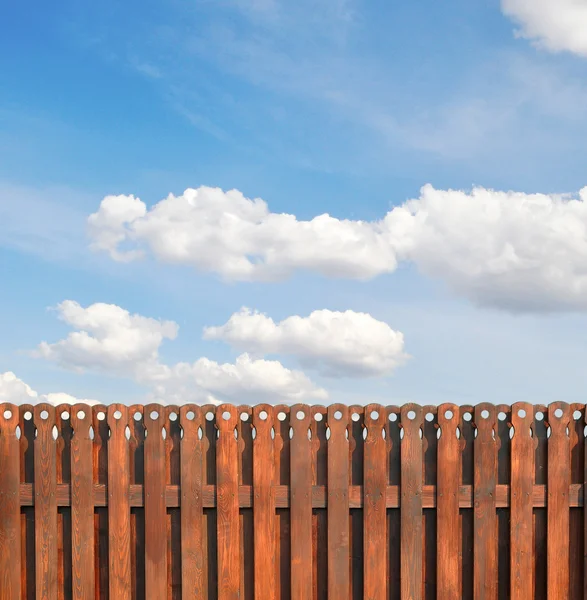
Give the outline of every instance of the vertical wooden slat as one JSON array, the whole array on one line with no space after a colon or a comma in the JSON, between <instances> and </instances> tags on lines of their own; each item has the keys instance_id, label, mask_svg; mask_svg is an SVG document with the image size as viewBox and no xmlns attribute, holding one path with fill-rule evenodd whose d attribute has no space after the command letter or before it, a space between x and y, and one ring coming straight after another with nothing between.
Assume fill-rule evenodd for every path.
<instances>
[{"instance_id":1,"label":"vertical wooden slat","mask_svg":"<svg viewBox=\"0 0 587 600\"><path fill-rule=\"evenodd\" d=\"M492 404L479 404L475 409L474 420L477 430L477 436L474 442L474 495L473 499L474 511L474 596L475 600L497 600L497 516L495 504L497 477L497 449L495 432L496 422L496 409Z\"/></svg>"},{"instance_id":2,"label":"vertical wooden slat","mask_svg":"<svg viewBox=\"0 0 587 600\"><path fill-rule=\"evenodd\" d=\"M275 569L276 600L288 600L291 596L291 559L290 512L289 508L280 508L276 510L275 537L275 546L276 550ZM274 428L275 432L274 445L274 468L275 480L278 485L290 486L290 469L291 465L290 450L291 441L289 433L290 429L290 407L285 405L274 406Z\"/></svg>"},{"instance_id":3,"label":"vertical wooden slat","mask_svg":"<svg viewBox=\"0 0 587 600\"><path fill-rule=\"evenodd\" d=\"M423 510L423 584L422 596L424 600L436 600L436 519L436 509L428 508ZM437 447L438 439L437 406L424 406L423 411L422 429L423 459L423 484L437 486Z\"/></svg>"},{"instance_id":4,"label":"vertical wooden slat","mask_svg":"<svg viewBox=\"0 0 587 600\"><path fill-rule=\"evenodd\" d=\"M108 540L109 562L109 588L110 598L119 598L123 600L130 600L131 596L130 501L129 495L130 475L129 446L126 434L126 429L128 425L128 408L121 404L115 404L108 407L107 416L107 422L110 429L110 437L108 441Z\"/></svg>"},{"instance_id":5,"label":"vertical wooden slat","mask_svg":"<svg viewBox=\"0 0 587 600\"><path fill-rule=\"evenodd\" d=\"M239 511L240 545L240 600L254 600L255 595L254 564L255 547L254 538L254 508L241 507ZM238 423L237 427L238 443L239 485L253 486L254 482L253 467L253 448L254 438L253 411L251 407L244 405L238 405Z\"/></svg>"},{"instance_id":6,"label":"vertical wooden slat","mask_svg":"<svg viewBox=\"0 0 587 600\"><path fill-rule=\"evenodd\" d=\"M93 445L90 435L90 428L92 424L92 412L89 406L77 404L71 407L71 421L74 433L71 443L71 509L72 531L72 594L74 600L92 600L95 596L94 565L94 510L93 477Z\"/></svg>"},{"instance_id":7,"label":"vertical wooden slat","mask_svg":"<svg viewBox=\"0 0 587 600\"><path fill-rule=\"evenodd\" d=\"M34 486L35 502L35 512L36 596L37 600L55 600L58 594L57 504L56 489L56 442L53 436L53 430L55 426L55 408L51 405L44 403L35 406L34 413L34 420L38 435L35 439L35 482Z\"/></svg>"},{"instance_id":8,"label":"vertical wooden slat","mask_svg":"<svg viewBox=\"0 0 587 600\"><path fill-rule=\"evenodd\" d=\"M583 556L584 552L582 518L582 509L578 507L571 507L570 512L570 541L569 545L570 561L570 581L569 600L583 600ZM571 470L571 483L575 485L583 484L584 456L584 447L585 443L583 417L584 405L575 403L570 406L569 440L570 444Z\"/></svg>"},{"instance_id":9,"label":"vertical wooden slat","mask_svg":"<svg viewBox=\"0 0 587 600\"><path fill-rule=\"evenodd\" d=\"M387 447L384 430L386 425L387 415L384 407L378 404L370 404L365 407L365 417L364 421L367 432L364 447L364 504L363 509L364 531L364 600L384 600L387 595L387 584L386 569L387 559L386 536L387 523L386 506L387 470Z\"/></svg>"},{"instance_id":10,"label":"vertical wooden slat","mask_svg":"<svg viewBox=\"0 0 587 600\"><path fill-rule=\"evenodd\" d=\"M387 509L387 571L389 600L401 600L401 508ZM403 433L401 426L401 408L394 406L386 406L387 419L386 424L387 481L389 485L401 486L401 441Z\"/></svg>"},{"instance_id":11,"label":"vertical wooden slat","mask_svg":"<svg viewBox=\"0 0 587 600\"><path fill-rule=\"evenodd\" d=\"M510 522L511 600L532 600L534 593L533 564L533 511L532 507L534 468L534 442L531 432L533 424L533 408L529 403L519 403L513 404L511 422L514 430L511 442L511 483L510 506Z\"/></svg>"},{"instance_id":12,"label":"vertical wooden slat","mask_svg":"<svg viewBox=\"0 0 587 600\"><path fill-rule=\"evenodd\" d=\"M199 436L203 417L200 407L191 404L180 407L180 421L183 431L183 438L181 442L181 554L182 576L182 600L199 600L205 597L204 578L203 533L203 499L202 495L203 477L203 443Z\"/></svg>"},{"instance_id":13,"label":"vertical wooden slat","mask_svg":"<svg viewBox=\"0 0 587 600\"><path fill-rule=\"evenodd\" d=\"M423 466L423 451L420 431L422 426L423 412L420 406L412 404L407 404L401 408L401 422L403 433L403 438L401 443L401 600L422 600L423 521L422 500Z\"/></svg>"},{"instance_id":14,"label":"vertical wooden slat","mask_svg":"<svg viewBox=\"0 0 587 600\"><path fill-rule=\"evenodd\" d=\"M145 474L144 492L145 516L145 566L146 582L145 589L147 598L155 600L164 600L167 595L167 539L165 493L166 474L165 443L163 436L163 428L167 426L164 407L155 404L151 404L144 407L144 419L146 430L144 466Z\"/></svg>"},{"instance_id":15,"label":"vertical wooden slat","mask_svg":"<svg viewBox=\"0 0 587 600\"><path fill-rule=\"evenodd\" d=\"M461 463L461 444L457 435L459 408L453 404L446 403L439 406L438 411L438 422L441 434L438 443L437 523L437 596L439 600L450 600L461 597L461 591L460 562L459 557L461 546L458 491L460 483Z\"/></svg>"},{"instance_id":16,"label":"vertical wooden slat","mask_svg":"<svg viewBox=\"0 0 587 600\"><path fill-rule=\"evenodd\" d=\"M145 600L145 529L144 506L131 508L130 519L131 549L131 591L133 600ZM131 485L135 484L144 485L144 454L145 428L142 405L131 405L128 411L128 418L130 431L129 448L130 480Z\"/></svg>"},{"instance_id":17,"label":"vertical wooden slat","mask_svg":"<svg viewBox=\"0 0 587 600\"><path fill-rule=\"evenodd\" d=\"M548 518L547 535L547 595L549 600L568 600L569 594L569 489L571 476L570 465L570 447L567 429L570 418L570 410L567 403L558 402L549 405L548 412L548 422L551 432L548 442L548 481L547 488L548 492L547 511Z\"/></svg>"},{"instance_id":18,"label":"vertical wooden slat","mask_svg":"<svg viewBox=\"0 0 587 600\"><path fill-rule=\"evenodd\" d=\"M218 407L216 413L216 420L219 433L216 450L217 504L217 516L218 600L238 600L240 593L240 534L238 488L238 448L234 433L238 423L238 414L235 407L227 404Z\"/></svg>"},{"instance_id":19,"label":"vertical wooden slat","mask_svg":"<svg viewBox=\"0 0 587 600\"><path fill-rule=\"evenodd\" d=\"M19 424L19 414L17 405L5 403L0 405L0 583L1 597L6 600L21 600L21 529L20 504L20 444L15 432Z\"/></svg>"},{"instance_id":20,"label":"vertical wooden slat","mask_svg":"<svg viewBox=\"0 0 587 600\"><path fill-rule=\"evenodd\" d=\"M534 539L533 552L534 592L534 600L547 600L547 507L535 507L533 511L533 535ZM534 484L547 486L548 440L547 406L541 405L534 405L533 437L534 441Z\"/></svg>"},{"instance_id":21,"label":"vertical wooden slat","mask_svg":"<svg viewBox=\"0 0 587 600\"><path fill-rule=\"evenodd\" d=\"M254 596L256 600L275 600L275 505L273 488L275 463L272 434L272 429L274 425L274 416L273 409L270 405L262 404L254 407L253 412L253 424L255 428L256 435L253 446L253 508L254 530Z\"/></svg>"},{"instance_id":22,"label":"vertical wooden slat","mask_svg":"<svg viewBox=\"0 0 587 600\"><path fill-rule=\"evenodd\" d=\"M328 415L327 422L330 432L330 438L328 442L328 466L327 470L328 482L327 490L328 562L328 600L348 600L349 596L349 498L348 494L349 478L349 445L347 437L348 417L348 407L341 404L335 404L328 407Z\"/></svg>"},{"instance_id":23,"label":"vertical wooden slat","mask_svg":"<svg viewBox=\"0 0 587 600\"><path fill-rule=\"evenodd\" d=\"M290 422L293 432L290 447L290 466L291 490L290 513L291 523L290 527L291 537L291 597L300 600L311 600L313 591L312 554L312 494L311 443L308 437L311 415L309 406L297 404L291 407L291 418Z\"/></svg>"}]
</instances>

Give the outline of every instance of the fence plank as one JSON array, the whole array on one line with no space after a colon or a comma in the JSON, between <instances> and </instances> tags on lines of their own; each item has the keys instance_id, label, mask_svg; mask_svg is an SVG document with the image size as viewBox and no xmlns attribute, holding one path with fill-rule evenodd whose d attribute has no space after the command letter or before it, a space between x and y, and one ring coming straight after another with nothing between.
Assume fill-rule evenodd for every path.
<instances>
[{"instance_id":1,"label":"fence plank","mask_svg":"<svg viewBox=\"0 0 587 600\"><path fill-rule=\"evenodd\" d=\"M290 445L290 474L291 498L290 515L291 523L290 527L291 535L291 597L300 600L312 600L313 589L312 556L312 494L311 443L308 437L311 415L309 406L297 404L291 407L290 416L290 424L294 433Z\"/></svg>"},{"instance_id":2,"label":"fence plank","mask_svg":"<svg viewBox=\"0 0 587 600\"><path fill-rule=\"evenodd\" d=\"M217 408L216 419L219 435L216 448L217 508L218 600L238 600L240 595L240 527L238 493L238 447L234 432L238 424L238 413L234 406L222 405Z\"/></svg>"},{"instance_id":3,"label":"fence plank","mask_svg":"<svg viewBox=\"0 0 587 600\"><path fill-rule=\"evenodd\" d=\"M128 423L128 408L121 404L115 404L108 407L107 416L107 422L110 429L110 437L108 441L108 540L109 562L109 588L110 598L120 598L124 600L131 600L131 562L130 509L129 493L130 477L129 444L125 434Z\"/></svg>"},{"instance_id":4,"label":"fence plank","mask_svg":"<svg viewBox=\"0 0 587 600\"><path fill-rule=\"evenodd\" d=\"M461 470L461 441L457 436L459 408L453 404L446 403L439 406L438 411L438 422L441 432L437 450L438 470L437 499L437 597L441 600L450 600L461 597L461 589L462 583L459 557L461 545L458 493Z\"/></svg>"},{"instance_id":5,"label":"fence plank","mask_svg":"<svg viewBox=\"0 0 587 600\"><path fill-rule=\"evenodd\" d=\"M496 411L495 406L486 403L475 406L474 419L477 430L477 436L474 442L474 594L475 600L497 600L497 524L496 501L497 469L497 449L495 432L496 422Z\"/></svg>"},{"instance_id":6,"label":"fence plank","mask_svg":"<svg viewBox=\"0 0 587 600\"><path fill-rule=\"evenodd\" d=\"M528 501L532 497L534 472L534 442L531 432L533 424L533 407L527 403L517 403L512 406L511 420L513 428L513 437L511 441L511 484L512 488L510 504L510 554L511 600L531 600L534 595L533 560L533 517L532 502Z\"/></svg>"},{"instance_id":7,"label":"fence plank","mask_svg":"<svg viewBox=\"0 0 587 600\"><path fill-rule=\"evenodd\" d=\"M94 501L93 478L93 443L90 437L90 428L92 424L92 412L84 404L76 404L71 409L71 414L70 418L74 433L71 443L71 509L72 531L72 594L74 600L92 600L95 596L94 563Z\"/></svg>"},{"instance_id":8,"label":"fence plank","mask_svg":"<svg viewBox=\"0 0 587 600\"><path fill-rule=\"evenodd\" d=\"M167 519L165 502L166 468L165 441L163 437L163 428L169 426L165 417L165 407L151 404L144 407L144 421L146 429L146 438L144 443L145 537L145 589L147 597L156 600L164 600L167 596Z\"/></svg>"},{"instance_id":9,"label":"fence plank","mask_svg":"<svg viewBox=\"0 0 587 600\"><path fill-rule=\"evenodd\" d=\"M38 432L34 442L35 448L34 454L35 474L35 500L36 596L37 600L55 600L58 596L58 547L56 482L56 442L53 436L53 429L56 424L54 406L44 403L34 406L34 421Z\"/></svg>"},{"instance_id":10,"label":"fence plank","mask_svg":"<svg viewBox=\"0 0 587 600\"><path fill-rule=\"evenodd\" d=\"M17 406L8 404L0 404L0 588L3 600L20 600L21 596L21 527L20 504L20 445L16 433L16 429L19 425L19 412Z\"/></svg>"},{"instance_id":11,"label":"fence plank","mask_svg":"<svg viewBox=\"0 0 587 600\"><path fill-rule=\"evenodd\" d=\"M328 600L348 599L350 591L349 572L349 559L350 555L349 540L349 529L350 523L348 490L349 486L349 445L347 437L348 417L348 407L341 404L336 404L328 407L327 425L330 431L330 438L328 442L328 504L327 509L328 549L327 553L328 567Z\"/></svg>"},{"instance_id":12,"label":"fence plank","mask_svg":"<svg viewBox=\"0 0 587 600\"><path fill-rule=\"evenodd\" d=\"M401 594L402 600L422 600L423 525L422 496L423 474L423 449L420 431L423 421L423 412L420 406L412 404L401 407L401 422L403 433L403 438L401 442Z\"/></svg>"},{"instance_id":13,"label":"fence plank","mask_svg":"<svg viewBox=\"0 0 587 600\"><path fill-rule=\"evenodd\" d=\"M364 596L366 600L384 600L387 595L387 581L386 572L387 556L386 539L387 519L385 502L387 481L387 445L384 437L384 429L386 425L387 417L384 407L378 404L370 404L365 407L365 416L364 421L367 432L364 447L364 502L363 511L364 533Z\"/></svg>"},{"instance_id":14,"label":"fence plank","mask_svg":"<svg viewBox=\"0 0 587 600\"><path fill-rule=\"evenodd\" d=\"M204 576L203 535L203 455L203 443L199 436L200 430L203 426L203 414L199 406L189 404L180 407L180 421L183 431L183 437L180 448L181 473L181 546L182 584L182 600L199 600L205 597Z\"/></svg>"},{"instance_id":15,"label":"fence plank","mask_svg":"<svg viewBox=\"0 0 587 600\"><path fill-rule=\"evenodd\" d=\"M420 407L414 405L351 407L192 406L103 407L0 404L0 598L164 600L324 599L425 599L440 598L576 600L587 592L584 550L587 537L585 415L585 405L556 403L547 407L520 403L513 406L499 405ZM160 413L154 421L147 414L153 409Z\"/></svg>"},{"instance_id":16,"label":"fence plank","mask_svg":"<svg viewBox=\"0 0 587 600\"><path fill-rule=\"evenodd\" d=\"M548 492L547 513L548 517L547 536L547 595L549 600L568 600L570 579L569 574L569 526L570 520L568 495L571 478L570 463L570 443L567 433L570 417L570 409L568 404L558 402L548 406L548 423L551 430L551 434L548 440Z\"/></svg>"},{"instance_id":17,"label":"fence plank","mask_svg":"<svg viewBox=\"0 0 587 600\"><path fill-rule=\"evenodd\" d=\"M256 435L253 447L253 490L254 496L253 507L254 537L254 596L256 600L275 600L275 520L274 477L275 463L272 433L272 429L274 425L274 415L273 406L263 404L253 407L253 425L256 431Z\"/></svg>"}]
</instances>

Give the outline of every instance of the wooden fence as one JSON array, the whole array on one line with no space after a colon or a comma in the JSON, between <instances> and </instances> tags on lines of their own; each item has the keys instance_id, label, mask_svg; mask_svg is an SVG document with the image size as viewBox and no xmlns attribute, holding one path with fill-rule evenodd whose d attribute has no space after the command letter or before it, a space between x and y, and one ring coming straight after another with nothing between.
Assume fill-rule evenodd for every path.
<instances>
[{"instance_id":1,"label":"wooden fence","mask_svg":"<svg viewBox=\"0 0 587 600\"><path fill-rule=\"evenodd\" d=\"M558 403L547 406L519 405L438 406L232 406L102 406L0 405L0 596L1 600L34 599L212 599L227 600L402 599L587 599L587 572L584 562L587 513L583 508L585 477L585 406Z\"/></svg>"}]
</instances>

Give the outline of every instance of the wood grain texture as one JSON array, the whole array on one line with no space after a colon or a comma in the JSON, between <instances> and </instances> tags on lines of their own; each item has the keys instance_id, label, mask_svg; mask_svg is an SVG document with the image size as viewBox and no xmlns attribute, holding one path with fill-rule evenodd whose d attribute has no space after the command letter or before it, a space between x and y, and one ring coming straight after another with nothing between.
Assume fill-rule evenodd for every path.
<instances>
[{"instance_id":1,"label":"wood grain texture","mask_svg":"<svg viewBox=\"0 0 587 600\"><path fill-rule=\"evenodd\" d=\"M343 599L348 599L350 594L349 565L350 554L349 537L350 520L349 511L349 443L347 437L347 431L349 418L348 407L341 404L335 404L328 407L327 422L330 433L330 438L328 444L328 466L327 470L328 484L327 516L328 546L327 556L328 564L328 600Z\"/></svg>"},{"instance_id":2,"label":"wood grain texture","mask_svg":"<svg viewBox=\"0 0 587 600\"><path fill-rule=\"evenodd\" d=\"M363 569L364 593L365 600L384 600L387 595L387 579L386 575L387 565L386 528L387 530L386 507L387 467L387 447L384 430L386 427L387 415L384 407L378 404L370 404L365 407L364 420L366 431L366 436L364 446L364 491L363 524L364 539L363 558L364 562Z\"/></svg>"},{"instance_id":3,"label":"wood grain texture","mask_svg":"<svg viewBox=\"0 0 587 600\"><path fill-rule=\"evenodd\" d=\"M547 595L549 600L568 600L570 579L569 574L569 530L570 520L568 494L571 479L570 460L570 443L567 430L571 416L569 404L558 402L548 406L548 422L551 432L548 442L548 491L547 516L548 520L547 537Z\"/></svg>"},{"instance_id":4,"label":"wood grain texture","mask_svg":"<svg viewBox=\"0 0 587 600\"><path fill-rule=\"evenodd\" d=\"M144 488L145 497L145 588L147 597L156 600L164 600L167 595L167 537L165 496L166 480L166 466L165 443L162 430L168 426L164 407L151 404L144 407L144 420L146 431L144 464L145 480Z\"/></svg>"},{"instance_id":5,"label":"wood grain texture","mask_svg":"<svg viewBox=\"0 0 587 600\"><path fill-rule=\"evenodd\" d=\"M0 582L1 598L8 600L21 600L21 527L20 504L20 445L16 433L20 420L18 408L8 404L0 404Z\"/></svg>"},{"instance_id":6,"label":"wood grain texture","mask_svg":"<svg viewBox=\"0 0 587 600\"><path fill-rule=\"evenodd\" d=\"M423 412L420 406L409 404L401 407L401 424L403 432L403 438L401 442L401 600L422 600L423 528L422 496L423 474L423 448L420 430L423 424Z\"/></svg>"},{"instance_id":7,"label":"wood grain texture","mask_svg":"<svg viewBox=\"0 0 587 600\"><path fill-rule=\"evenodd\" d=\"M197 600L204 598L205 588L205 580L204 576L205 564L203 552L203 496L202 492L204 475L203 468L203 445L200 435L204 417L199 406L189 404L180 407L180 421L183 431L183 438L181 444L181 556L182 574L182 600Z\"/></svg>"},{"instance_id":8,"label":"wood grain texture","mask_svg":"<svg viewBox=\"0 0 587 600\"><path fill-rule=\"evenodd\" d=\"M111 598L180 600L186 598L226 599L363 598L461 598L469 600L507 598L576 600L585 596L586 480L585 405L557 403L549 406L523 404L422 407L414 406L194 406L28 406L0 405L0 597L35 599ZM143 412L155 409L161 414L153 423L144 423ZM450 424L443 412L454 409ZM76 411L87 409L87 415L78 418ZM343 419L334 419L339 408Z\"/></svg>"},{"instance_id":9,"label":"wood grain texture","mask_svg":"<svg viewBox=\"0 0 587 600\"><path fill-rule=\"evenodd\" d=\"M534 595L533 560L533 517L531 497L533 490L534 466L534 442L531 432L533 421L533 408L531 404L519 402L512 406L511 421L514 430L511 442L511 487L512 485L510 512L510 553L511 591L510 596L512 600L532 600Z\"/></svg>"},{"instance_id":10,"label":"wood grain texture","mask_svg":"<svg viewBox=\"0 0 587 600\"><path fill-rule=\"evenodd\" d=\"M93 476L93 443L90 437L90 428L92 424L92 413L85 404L77 404L71 407L70 418L74 433L71 443L71 500L72 544L72 596L74 600L93 600L95 596L94 565L94 499Z\"/></svg>"},{"instance_id":11,"label":"wood grain texture","mask_svg":"<svg viewBox=\"0 0 587 600\"><path fill-rule=\"evenodd\" d=\"M128 416L128 407L121 404L115 404L108 407L107 416L107 423L110 430L110 437L108 441L108 518L109 590L110 598L119 598L123 600L131 600L131 553L129 489L130 481L129 444L126 435L126 429L129 424Z\"/></svg>"},{"instance_id":12,"label":"wood grain texture","mask_svg":"<svg viewBox=\"0 0 587 600\"><path fill-rule=\"evenodd\" d=\"M238 600L240 596L240 526L238 496L238 449L235 431L238 425L238 413L236 407L229 405L220 405L216 411L216 422L219 433L216 449L217 512L218 600Z\"/></svg>"},{"instance_id":13,"label":"wood grain texture","mask_svg":"<svg viewBox=\"0 0 587 600\"><path fill-rule=\"evenodd\" d=\"M254 596L256 600L275 600L276 596L275 581L276 568L275 561L275 544L276 540L274 487L275 475L275 461L272 434L272 429L274 425L274 414L273 407L265 404L253 407L253 423L256 433L253 449L253 493L254 545Z\"/></svg>"},{"instance_id":14,"label":"wood grain texture","mask_svg":"<svg viewBox=\"0 0 587 600\"><path fill-rule=\"evenodd\" d=\"M495 431L497 414L495 406L487 403L476 406L474 412L474 418L477 429L477 436L474 442L474 600L497 600L497 530L496 494L497 478L497 448Z\"/></svg>"},{"instance_id":15,"label":"wood grain texture","mask_svg":"<svg viewBox=\"0 0 587 600\"><path fill-rule=\"evenodd\" d=\"M37 429L37 435L34 442L35 446L34 458L35 472L35 485L34 489L35 499L35 544L36 596L37 600L55 600L58 596L58 553L57 506L56 489L57 485L56 458L56 441L53 436L53 432L56 425L55 412L55 407L49 404L42 403L35 406L33 416L34 422Z\"/></svg>"},{"instance_id":16,"label":"wood grain texture","mask_svg":"<svg viewBox=\"0 0 587 600\"><path fill-rule=\"evenodd\" d=\"M461 441L457 436L459 407L453 404L445 403L438 406L438 423L441 433L438 443L437 524L437 596L439 600L449 600L461 597L461 586L462 582L460 568L461 538L459 512L458 491L461 474Z\"/></svg>"},{"instance_id":17,"label":"wood grain texture","mask_svg":"<svg viewBox=\"0 0 587 600\"><path fill-rule=\"evenodd\" d=\"M311 412L309 406L299 404L291 407L290 412L290 425L293 431L293 436L290 443L290 484L291 498L290 503L291 559L291 597L302 600L311 600L313 595L312 544L312 486L311 443L307 436L310 425Z\"/></svg>"}]
</instances>

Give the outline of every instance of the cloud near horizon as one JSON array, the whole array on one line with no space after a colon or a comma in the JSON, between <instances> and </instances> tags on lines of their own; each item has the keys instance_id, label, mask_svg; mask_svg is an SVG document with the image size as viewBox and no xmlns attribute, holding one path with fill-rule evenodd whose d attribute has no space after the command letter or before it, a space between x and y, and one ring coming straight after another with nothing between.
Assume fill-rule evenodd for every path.
<instances>
[{"instance_id":1,"label":"cloud near horizon","mask_svg":"<svg viewBox=\"0 0 587 600\"><path fill-rule=\"evenodd\" d=\"M170 403L193 401L219 402L231 400L243 402L248 400L274 402L299 402L311 399L325 400L328 396L326 390L314 384L303 372L286 368L279 361L250 356L246 351L238 356L234 363L219 363L202 356L194 361L168 365L160 360L159 349L165 339L172 340L177 336L178 326L175 322L153 319L134 314L114 304L96 303L85 308L71 300L66 300L56 307L60 319L76 330L55 343L41 342L33 355L56 363L64 368L80 372L91 371L130 379L147 388L149 400Z\"/></svg>"}]
</instances>

